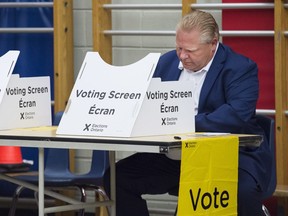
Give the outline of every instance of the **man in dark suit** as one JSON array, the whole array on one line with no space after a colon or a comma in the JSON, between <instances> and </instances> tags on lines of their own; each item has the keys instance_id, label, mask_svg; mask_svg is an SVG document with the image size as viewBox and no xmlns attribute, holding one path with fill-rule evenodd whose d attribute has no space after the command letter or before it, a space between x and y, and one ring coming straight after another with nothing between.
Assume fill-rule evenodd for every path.
<instances>
[{"instance_id":1,"label":"man in dark suit","mask_svg":"<svg viewBox=\"0 0 288 216\"><path fill-rule=\"evenodd\" d=\"M219 42L219 28L212 15L202 11L194 10L189 14L184 16L177 26L176 31L176 49L161 56L153 77L160 77L162 81L180 80L178 81L193 80L194 84L192 88L195 98L195 117L196 131L221 132L255 134L264 134L263 130L256 124L255 113L259 89L257 65L250 59L234 52L228 47ZM180 167L180 157L173 153L165 155L146 153L138 153L119 161L116 166L116 208L117 216L148 216L149 214L145 200L140 197L144 194L163 194L179 185ZM262 194L268 186L271 173L272 156L267 143L266 138L259 148L241 148L239 152L238 193L238 216L259 216L263 215L261 208L262 204ZM107 188L109 182L107 177Z\"/></svg>"}]
</instances>

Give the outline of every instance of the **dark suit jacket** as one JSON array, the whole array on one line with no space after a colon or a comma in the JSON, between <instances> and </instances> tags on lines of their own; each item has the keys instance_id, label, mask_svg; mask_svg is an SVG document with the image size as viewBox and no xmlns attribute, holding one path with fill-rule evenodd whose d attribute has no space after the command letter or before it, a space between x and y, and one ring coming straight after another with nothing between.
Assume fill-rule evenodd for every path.
<instances>
[{"instance_id":1,"label":"dark suit jacket","mask_svg":"<svg viewBox=\"0 0 288 216\"><path fill-rule=\"evenodd\" d=\"M199 102L198 113L195 117L195 126L197 132L227 132L239 134L243 133L252 134L260 134L264 136L264 132L256 123L254 116L259 92L258 73L257 65L251 60L234 52L228 47L220 43L216 55L208 72L201 91ZM240 148L239 159L239 168L245 170L253 176L264 192L269 184L271 174L272 158L271 153L268 147L266 138L259 148L256 149ZM178 80L181 72L178 68L179 61L175 49L161 56L155 71L154 77L159 77L164 81L173 81Z\"/></svg>"}]
</instances>

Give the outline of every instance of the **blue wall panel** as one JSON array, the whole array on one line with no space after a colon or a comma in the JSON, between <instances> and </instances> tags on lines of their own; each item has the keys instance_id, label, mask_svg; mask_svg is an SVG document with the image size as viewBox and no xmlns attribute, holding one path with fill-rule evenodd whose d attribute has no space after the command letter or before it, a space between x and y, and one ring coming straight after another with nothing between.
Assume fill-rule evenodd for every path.
<instances>
[{"instance_id":1,"label":"blue wall panel","mask_svg":"<svg viewBox=\"0 0 288 216\"><path fill-rule=\"evenodd\" d=\"M20 54L13 73L20 74L21 77L42 76L50 76L51 84L51 97L53 101L54 92L53 77L54 71L53 64L53 33L0 33L0 56L1 56L10 50L20 50ZM0 28L35 27L53 27L53 7L42 7L24 8L18 7L20 8L0 8ZM30 148L22 148L22 158L27 159L34 160L34 164L32 168L35 171L38 167L38 150ZM11 195L15 188L9 183L0 182L0 195ZM51 0L9 0L5 0L7 1L0 0L0 2L54 2Z\"/></svg>"}]
</instances>

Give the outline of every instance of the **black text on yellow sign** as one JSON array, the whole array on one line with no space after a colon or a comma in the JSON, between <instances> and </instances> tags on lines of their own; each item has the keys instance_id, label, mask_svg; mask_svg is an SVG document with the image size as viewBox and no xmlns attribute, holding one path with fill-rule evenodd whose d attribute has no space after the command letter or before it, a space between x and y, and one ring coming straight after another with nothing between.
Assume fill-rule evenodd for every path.
<instances>
[{"instance_id":1,"label":"black text on yellow sign","mask_svg":"<svg viewBox=\"0 0 288 216\"><path fill-rule=\"evenodd\" d=\"M192 189L189 190L190 197L193 210L195 211L200 207L205 210L210 209L211 207L216 209L220 207L225 208L229 205L229 192L226 190L220 192L216 186L211 194L209 191L203 192L201 188L198 188L198 192L197 190L194 194Z\"/></svg>"}]
</instances>

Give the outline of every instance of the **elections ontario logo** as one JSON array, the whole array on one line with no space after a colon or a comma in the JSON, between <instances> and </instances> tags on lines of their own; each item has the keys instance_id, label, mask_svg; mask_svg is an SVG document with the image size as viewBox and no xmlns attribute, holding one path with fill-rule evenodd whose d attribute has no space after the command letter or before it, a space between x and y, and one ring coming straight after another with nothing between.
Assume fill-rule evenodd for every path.
<instances>
[{"instance_id":1,"label":"elections ontario logo","mask_svg":"<svg viewBox=\"0 0 288 216\"><path fill-rule=\"evenodd\" d=\"M108 128L108 125L101 124L97 124L85 123L84 128L83 126L83 131L90 132L95 132L100 133L104 132L104 130Z\"/></svg>"},{"instance_id":2,"label":"elections ontario logo","mask_svg":"<svg viewBox=\"0 0 288 216\"><path fill-rule=\"evenodd\" d=\"M173 126L177 124L178 118L176 117L164 117L162 118L161 119L161 126L169 126L173 125Z\"/></svg>"}]
</instances>

